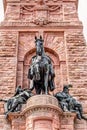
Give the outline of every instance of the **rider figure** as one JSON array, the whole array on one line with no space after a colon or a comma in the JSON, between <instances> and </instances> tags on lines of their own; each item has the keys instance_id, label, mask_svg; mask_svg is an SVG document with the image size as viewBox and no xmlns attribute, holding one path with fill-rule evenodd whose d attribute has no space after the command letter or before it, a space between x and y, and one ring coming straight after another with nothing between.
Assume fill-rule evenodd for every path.
<instances>
[{"instance_id":1,"label":"rider figure","mask_svg":"<svg viewBox=\"0 0 87 130\"><path fill-rule=\"evenodd\" d=\"M44 41L40 35L40 39L37 39L37 37L35 37L36 53L36 54L33 58L32 56L32 61L28 74L28 79L30 79L30 88L31 92L35 87L36 93L36 94L40 94L41 92L42 91L47 94L49 90L52 91L55 89L54 80L55 75L51 61L51 58L45 54L43 45L43 41Z\"/></svg>"}]
</instances>

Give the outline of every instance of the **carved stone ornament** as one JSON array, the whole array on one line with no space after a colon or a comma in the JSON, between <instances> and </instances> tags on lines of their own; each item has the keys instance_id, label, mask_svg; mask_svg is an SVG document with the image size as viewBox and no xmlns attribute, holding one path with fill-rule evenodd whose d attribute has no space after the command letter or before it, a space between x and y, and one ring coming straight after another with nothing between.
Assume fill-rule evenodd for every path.
<instances>
[{"instance_id":1,"label":"carved stone ornament","mask_svg":"<svg viewBox=\"0 0 87 130\"><path fill-rule=\"evenodd\" d=\"M50 6L46 0L45 1L43 0L37 0L33 3L35 4L29 5L22 5L21 8L21 18L23 19L27 19L25 20L31 23L35 23L33 24L39 25L41 26L46 25L52 22L58 22L58 16L61 15L61 3L60 5L56 4L51 4Z\"/></svg>"},{"instance_id":2,"label":"carved stone ornament","mask_svg":"<svg viewBox=\"0 0 87 130\"><path fill-rule=\"evenodd\" d=\"M42 25L40 26L47 24L48 24L48 6L46 6L44 0L38 0L36 5L34 9L35 13L34 11L35 16L34 23L38 25Z\"/></svg>"}]
</instances>

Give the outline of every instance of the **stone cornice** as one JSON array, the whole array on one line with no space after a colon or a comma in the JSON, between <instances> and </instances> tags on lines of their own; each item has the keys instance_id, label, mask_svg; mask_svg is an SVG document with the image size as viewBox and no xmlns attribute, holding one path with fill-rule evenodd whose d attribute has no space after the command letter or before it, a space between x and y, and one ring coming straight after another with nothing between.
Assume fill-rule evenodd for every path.
<instances>
[{"instance_id":1,"label":"stone cornice","mask_svg":"<svg viewBox=\"0 0 87 130\"><path fill-rule=\"evenodd\" d=\"M68 112L63 112L63 117L68 118L70 117L75 118L76 117L76 113Z\"/></svg>"},{"instance_id":2,"label":"stone cornice","mask_svg":"<svg viewBox=\"0 0 87 130\"><path fill-rule=\"evenodd\" d=\"M18 29L22 28L20 29L24 28L23 29L27 28L26 29L30 28L28 29L35 28L39 28L37 27L41 28L39 27L44 28L42 27L47 28L52 28L53 26L54 30L56 28L57 29L58 28L62 28L73 29L71 28L76 29L82 29L83 27L81 22L76 22L78 23L72 22L64 22L50 23L49 24L45 26L46 25L41 26L33 24L29 22L1 22L0 27L0 29L9 29L11 26L11 29L14 29L15 26L15 30L17 28Z\"/></svg>"},{"instance_id":3,"label":"stone cornice","mask_svg":"<svg viewBox=\"0 0 87 130\"><path fill-rule=\"evenodd\" d=\"M12 4L20 3L21 4L22 3L21 0L3 0L4 12L5 12L7 4L8 3L14 3ZM76 4L77 9L78 7L78 0L58 0L58 3L67 2L75 2ZM30 3L30 1L26 0L24 0L23 4L24 3ZM56 2L53 1L55 5L56 5ZM50 4L52 4L53 5L52 1ZM36 3L35 1L34 3ZM31 3L32 3L32 2L31 1Z\"/></svg>"},{"instance_id":4,"label":"stone cornice","mask_svg":"<svg viewBox=\"0 0 87 130\"><path fill-rule=\"evenodd\" d=\"M8 118L10 120L17 118L21 118L20 117L24 118L28 116L33 114L34 113L38 113L36 112L43 113L44 112L51 113L51 112L57 115L58 115L58 116L63 114L63 112L59 106L58 107L58 102L56 98L54 96L48 95L36 95L34 96L29 99L28 99L27 103L23 105L21 112L17 112L9 113ZM46 118L46 115L45 116Z\"/></svg>"},{"instance_id":5,"label":"stone cornice","mask_svg":"<svg viewBox=\"0 0 87 130\"><path fill-rule=\"evenodd\" d=\"M47 105L49 104L45 105L38 105L26 107L25 105L25 109L20 112L9 113L8 118L9 120L13 120L11 119L22 117L20 118L25 118L25 116L27 116L37 111L42 112L43 112L43 111L56 113L56 115L62 115L63 113L63 112L60 108L53 105Z\"/></svg>"},{"instance_id":6,"label":"stone cornice","mask_svg":"<svg viewBox=\"0 0 87 130\"><path fill-rule=\"evenodd\" d=\"M25 117L30 115L35 112L39 111L39 113L45 111L49 113L50 112L52 112L59 116L60 115L61 115L66 118L72 117L73 119L76 118L76 113L66 112L64 112L58 107L53 106L49 105L41 105L43 106L39 105L34 105L36 106L33 106L29 107L24 109L26 110L23 110L20 112L9 113L9 115L8 119L11 120L15 119L20 118L24 119ZM45 116L46 118L46 115Z\"/></svg>"}]
</instances>

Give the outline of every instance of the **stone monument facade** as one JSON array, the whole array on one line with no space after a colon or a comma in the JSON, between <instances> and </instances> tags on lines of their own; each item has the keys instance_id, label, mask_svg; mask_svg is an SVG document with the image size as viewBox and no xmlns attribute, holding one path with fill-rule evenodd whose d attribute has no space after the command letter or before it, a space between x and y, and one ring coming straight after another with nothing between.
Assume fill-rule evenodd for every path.
<instances>
[{"instance_id":1,"label":"stone monument facade","mask_svg":"<svg viewBox=\"0 0 87 130\"><path fill-rule=\"evenodd\" d=\"M84 110L84 115L87 115L87 89L86 91L87 85L87 49L86 42L83 35L83 28L82 24L79 20L78 15L78 0L3 0L4 4L4 11L5 16L3 21L0 25L0 98L4 99L8 99L13 96L14 92L15 92L16 86L20 85L24 88L29 88L30 81L28 80L27 75L28 70L31 63L31 59L35 54L34 37L42 35L44 39L44 46L46 54L51 58L55 73L55 84L56 88L51 94L55 93L63 89L63 84L70 84L74 85L70 92L73 96L77 98L82 103ZM21 113L14 113L9 115L9 121L7 121L4 115L5 110L4 109L4 103L0 102L0 130L87 130L87 122L83 120L79 120L74 117L76 117L74 113L69 113L67 112L63 113L61 109L58 107L57 100L49 95L37 95L28 100L27 104L23 106ZM41 98L44 99L41 103Z\"/></svg>"}]
</instances>

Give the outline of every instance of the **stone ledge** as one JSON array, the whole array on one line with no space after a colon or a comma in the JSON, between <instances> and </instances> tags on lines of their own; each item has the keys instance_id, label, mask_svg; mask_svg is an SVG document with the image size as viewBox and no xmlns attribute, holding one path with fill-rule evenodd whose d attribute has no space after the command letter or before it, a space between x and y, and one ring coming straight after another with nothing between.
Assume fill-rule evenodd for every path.
<instances>
[{"instance_id":1,"label":"stone ledge","mask_svg":"<svg viewBox=\"0 0 87 130\"><path fill-rule=\"evenodd\" d=\"M33 27L35 28L36 27L40 27L40 26L30 22L18 21L12 21L6 22L8 21L4 21L0 23L0 28L9 27L10 28L11 27L15 27L13 26L18 27L24 27L22 28L26 27L30 27L28 28ZM82 26L82 22L74 21L76 22L58 22L50 23L47 25L45 26L44 24L42 27L47 27L51 26L58 27L65 27L72 28L70 27L80 28L84 28Z\"/></svg>"},{"instance_id":2,"label":"stone ledge","mask_svg":"<svg viewBox=\"0 0 87 130\"><path fill-rule=\"evenodd\" d=\"M58 102L56 98L50 95L36 95L32 97L27 101L27 103L23 105L21 112L17 112L9 113L9 119L15 118L21 116L25 116L23 115L29 114L27 115L34 113L32 112L37 112L37 111L41 112L45 111L46 112L51 112L52 111L57 114L61 115L62 113L61 107L60 109L58 106Z\"/></svg>"},{"instance_id":3,"label":"stone ledge","mask_svg":"<svg viewBox=\"0 0 87 130\"><path fill-rule=\"evenodd\" d=\"M63 116L66 117L71 117L75 118L76 117L76 113L72 112L74 113L70 112L63 112Z\"/></svg>"},{"instance_id":4,"label":"stone ledge","mask_svg":"<svg viewBox=\"0 0 87 130\"><path fill-rule=\"evenodd\" d=\"M45 112L46 113L51 113L51 112L59 116L61 116L65 118L69 117L70 119L70 117L74 119L76 117L76 113L67 112L63 112L61 108L58 106L58 102L56 98L52 96L48 95L36 95L32 97L27 101L27 103L23 105L21 112L17 112L9 113L9 118L7 119L11 120L15 118L24 117L32 115L33 113L37 113L37 112L41 113ZM43 115L42 116L43 118ZM46 118L46 115L45 116Z\"/></svg>"}]
</instances>

